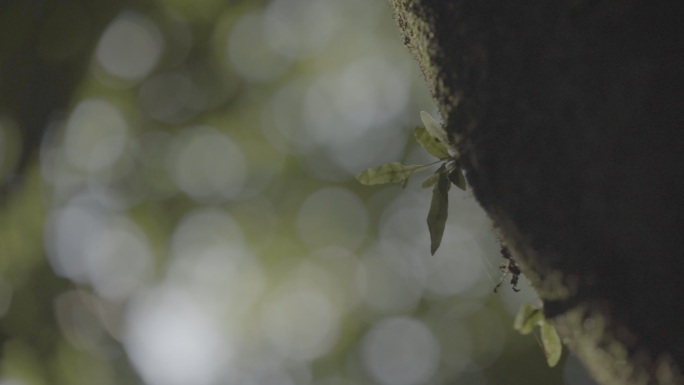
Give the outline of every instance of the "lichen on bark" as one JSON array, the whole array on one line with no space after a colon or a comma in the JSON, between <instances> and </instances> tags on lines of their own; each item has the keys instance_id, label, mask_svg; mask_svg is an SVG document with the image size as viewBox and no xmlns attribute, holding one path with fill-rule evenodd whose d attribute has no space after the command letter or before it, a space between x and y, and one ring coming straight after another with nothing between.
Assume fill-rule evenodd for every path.
<instances>
[{"instance_id":1,"label":"lichen on bark","mask_svg":"<svg viewBox=\"0 0 684 385\"><path fill-rule=\"evenodd\" d=\"M684 289L680 275L684 268L684 190L678 182L684 169L684 133L684 47L681 43L680 10L663 3L634 1L501 2L490 0L389 0L406 44L417 58L431 92L439 106L448 132L459 139L459 151L475 196L499 228L516 259L544 302L546 315L554 321L566 344L580 357L596 379L605 384L683 384L684 334L678 315L684 314L684 302L677 297Z\"/></svg>"}]
</instances>

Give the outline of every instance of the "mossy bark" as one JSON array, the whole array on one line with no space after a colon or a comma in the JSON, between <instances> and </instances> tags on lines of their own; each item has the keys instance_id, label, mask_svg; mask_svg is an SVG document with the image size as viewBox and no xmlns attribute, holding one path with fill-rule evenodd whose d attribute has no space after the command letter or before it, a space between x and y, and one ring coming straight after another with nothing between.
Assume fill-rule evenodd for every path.
<instances>
[{"instance_id":1,"label":"mossy bark","mask_svg":"<svg viewBox=\"0 0 684 385\"><path fill-rule=\"evenodd\" d=\"M684 174L684 53L680 5L641 1L545 1L507 2L488 0L390 0L405 42L416 57L443 116L448 132L461 148L463 164L474 193L513 250L514 257L543 300L547 317L553 320L568 347L580 357L596 379L603 384L681 384L684 359L684 302L679 295L684 292L684 188L680 182Z\"/></svg>"}]
</instances>

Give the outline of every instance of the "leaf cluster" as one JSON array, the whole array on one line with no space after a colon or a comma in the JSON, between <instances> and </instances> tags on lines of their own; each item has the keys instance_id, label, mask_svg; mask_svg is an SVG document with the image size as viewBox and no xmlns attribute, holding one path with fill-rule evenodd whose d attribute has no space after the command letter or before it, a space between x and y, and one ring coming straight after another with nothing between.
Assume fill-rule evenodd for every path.
<instances>
[{"instance_id":1,"label":"leaf cluster","mask_svg":"<svg viewBox=\"0 0 684 385\"><path fill-rule=\"evenodd\" d=\"M456 149L448 140L448 136L442 125L426 112L422 110L421 117L424 127L419 126L414 129L414 136L417 142L430 154L439 160L435 162L419 165L405 165L395 162L368 169L360 173L356 177L359 182L366 185L371 185L393 183L401 183L404 188L410 177L414 174L436 164L441 163L437 170L421 183L423 188L433 188L431 205L428 213L427 222L431 240L431 251L433 255L440 246L448 215L448 193L452 184L463 190L466 189L467 184L459 163Z\"/></svg>"},{"instance_id":2,"label":"leaf cluster","mask_svg":"<svg viewBox=\"0 0 684 385\"><path fill-rule=\"evenodd\" d=\"M553 367L558 364L562 353L562 345L561 340L555 328L545 317L542 309L530 303L522 305L514 321L514 329L524 335L532 333L537 326L540 328L541 343L549 366Z\"/></svg>"}]
</instances>

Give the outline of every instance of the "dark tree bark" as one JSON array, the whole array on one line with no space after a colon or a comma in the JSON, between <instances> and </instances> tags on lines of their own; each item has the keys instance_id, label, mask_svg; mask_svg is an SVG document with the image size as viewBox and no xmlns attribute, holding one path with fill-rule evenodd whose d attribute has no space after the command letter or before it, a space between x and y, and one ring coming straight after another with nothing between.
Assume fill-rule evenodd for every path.
<instances>
[{"instance_id":1,"label":"dark tree bark","mask_svg":"<svg viewBox=\"0 0 684 385\"><path fill-rule=\"evenodd\" d=\"M462 161L475 195L499 228L514 257L543 299L546 316L554 321L567 346L580 357L596 379L603 384L681 384L684 359L684 300L680 297L684 290L684 188L681 180L684 175L684 43L681 6L663 2L631 1L596 1L390 0L405 42L417 58L452 139L460 138Z\"/></svg>"},{"instance_id":2,"label":"dark tree bark","mask_svg":"<svg viewBox=\"0 0 684 385\"><path fill-rule=\"evenodd\" d=\"M13 191L21 188L21 180L28 168L37 158L37 153L52 120L59 117L69 106L74 92L87 70L91 54L103 30L119 11L130 4L131 0L0 0L0 102L0 120L11 121L16 128L17 141L11 144L17 147L8 152L15 156L9 157L6 152L0 162L0 204L6 204ZM147 1L137 1L136 6L142 8Z\"/></svg>"}]
</instances>

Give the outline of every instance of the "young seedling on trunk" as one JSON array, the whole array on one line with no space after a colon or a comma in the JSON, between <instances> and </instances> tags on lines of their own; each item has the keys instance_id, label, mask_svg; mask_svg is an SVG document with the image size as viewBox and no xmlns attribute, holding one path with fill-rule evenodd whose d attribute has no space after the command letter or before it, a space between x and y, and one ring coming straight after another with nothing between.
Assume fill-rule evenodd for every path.
<instances>
[{"instance_id":1,"label":"young seedling on trunk","mask_svg":"<svg viewBox=\"0 0 684 385\"><path fill-rule=\"evenodd\" d=\"M441 164L434 173L422 182L422 187L427 188L432 187L433 191L431 204L427 219L428 229L430 233L431 245L431 252L434 256L441 243L448 214L448 192L452 184L465 191L467 184L459 163L458 152L455 147L449 140L448 136L442 125L426 112L422 110L421 117L424 126L415 127L414 136L418 143L431 155L438 159L434 162L420 165L406 165L396 162L386 164L366 170L355 176L360 183L367 185L394 183L401 183L404 188L410 177L417 172L422 171L436 164Z\"/></svg>"}]
</instances>

